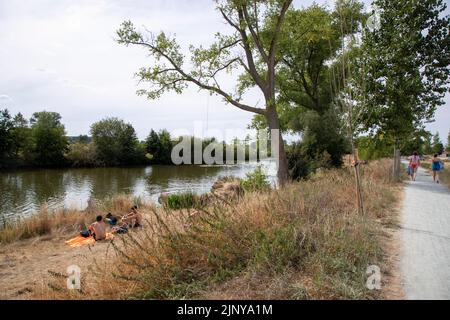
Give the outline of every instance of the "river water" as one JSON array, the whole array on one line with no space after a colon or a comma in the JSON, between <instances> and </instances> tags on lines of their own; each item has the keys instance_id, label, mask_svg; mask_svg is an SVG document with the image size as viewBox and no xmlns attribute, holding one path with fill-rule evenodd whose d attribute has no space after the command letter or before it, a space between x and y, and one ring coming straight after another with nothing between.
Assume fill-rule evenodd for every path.
<instances>
[{"instance_id":1,"label":"river water","mask_svg":"<svg viewBox=\"0 0 450 320\"><path fill-rule=\"evenodd\" d=\"M89 197L100 201L116 194L123 193L137 196L146 201L156 201L161 193L173 193L187 191L191 191L198 194L208 192L215 181L221 176L230 176L243 177L255 168L256 163L248 163L230 166L156 166L116 168L77 168L24 170L0 173L0 223L16 220L34 214L45 203L50 209L69 208L85 209ZM263 167L268 175L271 183L275 183L276 170L274 162L262 162Z\"/></svg>"}]
</instances>

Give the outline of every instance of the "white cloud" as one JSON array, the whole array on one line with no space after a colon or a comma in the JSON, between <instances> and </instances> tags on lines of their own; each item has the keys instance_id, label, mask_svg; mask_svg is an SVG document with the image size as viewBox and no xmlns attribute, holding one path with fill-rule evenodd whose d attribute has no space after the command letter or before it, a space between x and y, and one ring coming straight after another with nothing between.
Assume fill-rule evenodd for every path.
<instances>
[{"instance_id":1,"label":"white cloud","mask_svg":"<svg viewBox=\"0 0 450 320\"><path fill-rule=\"evenodd\" d=\"M0 94L0 101L12 101L12 98L9 96L5 94Z\"/></svg>"}]
</instances>

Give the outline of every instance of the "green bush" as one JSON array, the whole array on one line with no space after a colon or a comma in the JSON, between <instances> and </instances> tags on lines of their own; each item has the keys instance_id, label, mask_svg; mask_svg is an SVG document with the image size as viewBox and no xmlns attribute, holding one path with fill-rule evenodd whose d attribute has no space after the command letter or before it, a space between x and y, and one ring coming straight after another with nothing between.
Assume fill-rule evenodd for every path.
<instances>
[{"instance_id":1,"label":"green bush","mask_svg":"<svg viewBox=\"0 0 450 320\"><path fill-rule=\"evenodd\" d=\"M192 208L196 207L198 203L198 199L196 195L194 193L190 192L183 192L185 193L174 194L168 195L167 199L165 202L165 206L170 209L175 209L175 210L187 208Z\"/></svg>"},{"instance_id":2,"label":"green bush","mask_svg":"<svg viewBox=\"0 0 450 320\"><path fill-rule=\"evenodd\" d=\"M99 159L95 145L92 143L86 144L77 142L73 144L69 145L69 149L65 156L71 165L75 167L80 167L99 166L103 164Z\"/></svg>"},{"instance_id":3,"label":"green bush","mask_svg":"<svg viewBox=\"0 0 450 320\"><path fill-rule=\"evenodd\" d=\"M241 185L243 189L247 192L258 191L269 190L270 188L270 184L268 180L267 176L261 166L257 166L257 168L253 171L246 174L246 178L241 181Z\"/></svg>"}]
</instances>

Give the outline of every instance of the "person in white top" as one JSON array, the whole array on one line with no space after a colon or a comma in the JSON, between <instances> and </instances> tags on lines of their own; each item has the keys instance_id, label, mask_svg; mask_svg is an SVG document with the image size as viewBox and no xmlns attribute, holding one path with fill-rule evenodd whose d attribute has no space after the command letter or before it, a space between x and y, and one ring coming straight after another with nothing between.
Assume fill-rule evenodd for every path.
<instances>
[{"instance_id":1,"label":"person in white top","mask_svg":"<svg viewBox=\"0 0 450 320\"><path fill-rule=\"evenodd\" d=\"M416 180L416 176L417 170L420 165L420 158L417 152L414 152L412 156L409 159L409 165L412 170L412 173L411 178L414 182Z\"/></svg>"}]
</instances>

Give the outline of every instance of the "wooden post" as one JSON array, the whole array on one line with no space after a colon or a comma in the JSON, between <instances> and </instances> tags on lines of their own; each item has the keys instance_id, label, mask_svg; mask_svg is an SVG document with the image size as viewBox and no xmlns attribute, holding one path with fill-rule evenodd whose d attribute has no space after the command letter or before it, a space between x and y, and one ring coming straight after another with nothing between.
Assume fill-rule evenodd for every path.
<instances>
[{"instance_id":1,"label":"wooden post","mask_svg":"<svg viewBox=\"0 0 450 320\"><path fill-rule=\"evenodd\" d=\"M362 215L364 215L364 211L363 200L361 184L360 177L360 165L359 160L360 162L358 150L356 147L354 150L354 163L355 173L356 189L356 193L358 209L358 213Z\"/></svg>"},{"instance_id":2,"label":"wooden post","mask_svg":"<svg viewBox=\"0 0 450 320\"><path fill-rule=\"evenodd\" d=\"M396 177L396 182L399 182L401 177L401 169L400 171L401 163L401 154L399 149L397 149L396 152L396 167L397 169L395 179Z\"/></svg>"}]
</instances>

